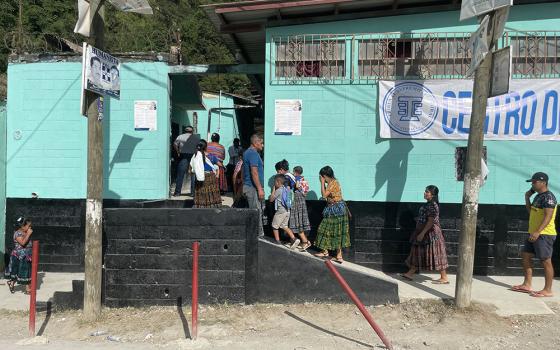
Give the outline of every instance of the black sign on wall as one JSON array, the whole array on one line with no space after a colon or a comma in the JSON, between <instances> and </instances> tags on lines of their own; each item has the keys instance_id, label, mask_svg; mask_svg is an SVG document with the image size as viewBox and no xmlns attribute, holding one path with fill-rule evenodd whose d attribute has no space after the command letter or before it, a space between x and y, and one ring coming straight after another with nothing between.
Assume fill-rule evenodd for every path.
<instances>
[{"instance_id":1,"label":"black sign on wall","mask_svg":"<svg viewBox=\"0 0 560 350\"><path fill-rule=\"evenodd\" d=\"M464 181L464 176L466 168L467 151L467 147L457 147L455 153L455 157L456 177L457 181ZM483 148L483 153L482 158L487 165L487 149L485 145ZM485 176L485 181L487 178Z\"/></svg>"}]
</instances>

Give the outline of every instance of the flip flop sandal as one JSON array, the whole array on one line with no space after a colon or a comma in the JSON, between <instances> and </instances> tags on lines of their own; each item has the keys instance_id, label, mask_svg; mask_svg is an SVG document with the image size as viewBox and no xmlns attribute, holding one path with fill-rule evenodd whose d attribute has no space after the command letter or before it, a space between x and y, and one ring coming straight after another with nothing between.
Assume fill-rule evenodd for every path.
<instances>
[{"instance_id":1,"label":"flip flop sandal","mask_svg":"<svg viewBox=\"0 0 560 350\"><path fill-rule=\"evenodd\" d=\"M11 293L14 294L15 292L15 286L12 282L11 284L8 280L7 285L8 286Z\"/></svg>"},{"instance_id":2,"label":"flip flop sandal","mask_svg":"<svg viewBox=\"0 0 560 350\"><path fill-rule=\"evenodd\" d=\"M523 293L529 294L533 293L533 291L527 288L520 286L512 286L510 289L511 291Z\"/></svg>"},{"instance_id":3,"label":"flip flop sandal","mask_svg":"<svg viewBox=\"0 0 560 350\"><path fill-rule=\"evenodd\" d=\"M449 281L436 280L432 280L431 283L434 284L440 285L449 284Z\"/></svg>"},{"instance_id":4,"label":"flip flop sandal","mask_svg":"<svg viewBox=\"0 0 560 350\"><path fill-rule=\"evenodd\" d=\"M403 273L398 273L400 274L396 274L403 279L407 280L408 281L413 281L413 279L407 276Z\"/></svg>"},{"instance_id":5,"label":"flip flop sandal","mask_svg":"<svg viewBox=\"0 0 560 350\"><path fill-rule=\"evenodd\" d=\"M335 258L331 259L331 261L341 264L344 262L343 258Z\"/></svg>"},{"instance_id":6,"label":"flip flop sandal","mask_svg":"<svg viewBox=\"0 0 560 350\"><path fill-rule=\"evenodd\" d=\"M307 242L302 245L298 247L299 250L303 252L307 250L307 249L311 247L311 243L309 241Z\"/></svg>"},{"instance_id":7,"label":"flip flop sandal","mask_svg":"<svg viewBox=\"0 0 560 350\"><path fill-rule=\"evenodd\" d=\"M323 252L319 253L313 254L315 257L324 258L328 258L329 256L329 254L327 253L321 253Z\"/></svg>"},{"instance_id":8,"label":"flip flop sandal","mask_svg":"<svg viewBox=\"0 0 560 350\"><path fill-rule=\"evenodd\" d=\"M553 297L553 295L546 295L540 292L533 292L529 294L531 295L529 296L538 298L547 297Z\"/></svg>"}]
</instances>

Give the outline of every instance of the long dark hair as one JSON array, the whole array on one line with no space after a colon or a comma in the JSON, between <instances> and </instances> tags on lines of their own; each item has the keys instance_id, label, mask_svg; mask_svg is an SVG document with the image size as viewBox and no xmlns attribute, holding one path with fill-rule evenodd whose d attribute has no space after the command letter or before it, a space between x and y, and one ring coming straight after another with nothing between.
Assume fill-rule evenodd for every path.
<instances>
[{"instance_id":1,"label":"long dark hair","mask_svg":"<svg viewBox=\"0 0 560 350\"><path fill-rule=\"evenodd\" d=\"M333 169L329 166L324 166L324 167L320 169L319 175L324 176L326 176L332 178L332 179L336 179Z\"/></svg>"},{"instance_id":2,"label":"long dark hair","mask_svg":"<svg viewBox=\"0 0 560 350\"><path fill-rule=\"evenodd\" d=\"M426 191L430 192L432 194L432 198L431 202L434 202L439 205L439 198L438 193L439 195L439 190L437 186L433 185L430 185L426 187Z\"/></svg>"},{"instance_id":3,"label":"long dark hair","mask_svg":"<svg viewBox=\"0 0 560 350\"><path fill-rule=\"evenodd\" d=\"M197 145L196 148L196 153L201 152L204 156L207 148L207 144L206 140L202 139L201 139Z\"/></svg>"},{"instance_id":4,"label":"long dark hair","mask_svg":"<svg viewBox=\"0 0 560 350\"><path fill-rule=\"evenodd\" d=\"M275 165L275 169L276 171L281 170L283 170L287 172L289 171L289 164L287 160L285 159L283 159L283 160L276 163Z\"/></svg>"}]
</instances>

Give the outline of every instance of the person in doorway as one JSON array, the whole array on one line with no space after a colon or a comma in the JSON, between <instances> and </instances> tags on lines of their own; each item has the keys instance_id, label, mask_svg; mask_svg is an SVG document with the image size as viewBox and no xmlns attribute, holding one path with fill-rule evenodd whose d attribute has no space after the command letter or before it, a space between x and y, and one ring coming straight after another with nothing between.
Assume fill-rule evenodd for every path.
<instances>
[{"instance_id":1,"label":"person in doorway","mask_svg":"<svg viewBox=\"0 0 560 350\"><path fill-rule=\"evenodd\" d=\"M193 127L189 125L190 126L185 127L185 132L177 137L173 144L173 147L178 157L179 162L177 166L176 183L173 196L181 196L182 188L184 178L193 155L196 149L196 146L200 140L197 135L193 135ZM191 176L191 194L193 193L194 183L194 177Z\"/></svg>"},{"instance_id":2,"label":"person in doorway","mask_svg":"<svg viewBox=\"0 0 560 350\"><path fill-rule=\"evenodd\" d=\"M191 168L196 177L196 181L194 195L194 204L193 208L217 208L222 207L222 201L218 185L217 176L218 169L217 165L218 161L213 155L207 154L207 142L201 139L197 146L197 150L190 163Z\"/></svg>"},{"instance_id":3,"label":"person in doorway","mask_svg":"<svg viewBox=\"0 0 560 350\"><path fill-rule=\"evenodd\" d=\"M305 251L312 245L306 237L306 232L310 232L311 228L307 210L306 201L305 197L309 190L309 186L303 175L303 169L300 165L293 168L293 174L295 178L294 194L294 198L290 212L289 226L292 231L298 234L301 241L300 250Z\"/></svg>"},{"instance_id":4,"label":"person in doorway","mask_svg":"<svg viewBox=\"0 0 560 350\"><path fill-rule=\"evenodd\" d=\"M239 155L243 150L240 144L239 138L235 138L233 141L233 145L229 147L228 152L229 157L229 161L226 170L226 176L229 189L235 192L234 189L234 185L233 174L239 159Z\"/></svg>"},{"instance_id":5,"label":"person in doorway","mask_svg":"<svg viewBox=\"0 0 560 350\"><path fill-rule=\"evenodd\" d=\"M557 201L554 194L548 188L549 180L548 175L542 172L537 172L526 182L531 182L531 188L525 194L525 204L529 217L529 236L522 251L523 266L524 272L524 282L520 285L513 286L511 289L518 292L529 293L534 297L553 297L552 284L554 276L554 271L552 261L553 246L557 235L555 224ZM545 285L543 289L539 291L532 291L532 259L535 257L540 260L543 266L545 274ZM535 193L537 194L531 204L531 198Z\"/></svg>"},{"instance_id":6,"label":"person in doorway","mask_svg":"<svg viewBox=\"0 0 560 350\"><path fill-rule=\"evenodd\" d=\"M232 180L232 186L234 198L234 203L240 201L243 196L243 150L240 150L237 157L238 160L233 171Z\"/></svg>"},{"instance_id":7,"label":"person in doorway","mask_svg":"<svg viewBox=\"0 0 560 350\"><path fill-rule=\"evenodd\" d=\"M290 240L289 248L294 249L300 244L300 240L295 238L294 234L288 226L289 221L291 204L290 199L290 195L291 189L285 186L285 177L279 173L274 179L274 187L269 199L270 202L274 203L275 211L272 223L273 236L276 244L282 244L279 233L279 229L281 229L289 236Z\"/></svg>"},{"instance_id":8,"label":"person in doorway","mask_svg":"<svg viewBox=\"0 0 560 350\"><path fill-rule=\"evenodd\" d=\"M249 208L253 209L257 209L259 218L258 223L258 234L260 237L264 236L263 221L263 210L264 190L263 186L264 182L264 168L262 159L259 153L263 150L264 145L262 136L255 134L250 138L251 146L243 153L243 193L247 199Z\"/></svg>"},{"instance_id":9,"label":"person in doorway","mask_svg":"<svg viewBox=\"0 0 560 350\"><path fill-rule=\"evenodd\" d=\"M333 261L343 264L342 248L346 248L350 246L349 224L349 213L346 204L343 199L340 185L335 176L333 169L329 166L324 166L319 173L322 197L327 201L327 205L323 211L323 218L319 226L315 246L321 250L316 256L325 258L329 258L329 250L336 250L336 255Z\"/></svg>"},{"instance_id":10,"label":"person in doorway","mask_svg":"<svg viewBox=\"0 0 560 350\"><path fill-rule=\"evenodd\" d=\"M218 164L218 180L220 192L223 194L228 191L228 187L227 182L225 174L225 169L223 163L225 159L225 148L220 143L220 135L214 132L211 136L211 141L208 145L208 154L212 155L218 159L217 166Z\"/></svg>"},{"instance_id":11,"label":"person in doorway","mask_svg":"<svg viewBox=\"0 0 560 350\"><path fill-rule=\"evenodd\" d=\"M16 282L18 284L25 285L26 289L25 294L30 294L31 271L32 251L32 243L30 239L33 232L31 220L27 219L23 216L16 219L16 230L13 235L14 248L11 253L8 268L5 275L10 292L14 294Z\"/></svg>"},{"instance_id":12,"label":"person in doorway","mask_svg":"<svg viewBox=\"0 0 560 350\"><path fill-rule=\"evenodd\" d=\"M409 269L406 273L399 275L404 279L412 281L415 273L420 270L437 271L440 273L440 278L432 281L435 284L449 284L446 271L448 267L448 262L444 237L440 226L439 217L439 189L433 185L428 185L424 192L424 198L427 202L421 206L419 210L419 215L416 227L410 239L412 247L406 262Z\"/></svg>"}]
</instances>

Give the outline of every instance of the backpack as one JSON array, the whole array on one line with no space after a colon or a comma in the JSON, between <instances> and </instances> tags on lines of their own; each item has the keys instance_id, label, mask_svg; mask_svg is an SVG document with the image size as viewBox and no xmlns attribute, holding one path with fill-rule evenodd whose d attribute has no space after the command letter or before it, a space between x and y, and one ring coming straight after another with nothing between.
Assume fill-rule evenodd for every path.
<instances>
[{"instance_id":1,"label":"backpack","mask_svg":"<svg viewBox=\"0 0 560 350\"><path fill-rule=\"evenodd\" d=\"M292 197L291 199L292 194L290 189L288 187L284 186L282 188L282 194L281 201L283 206L288 210L290 210L292 206Z\"/></svg>"}]
</instances>

